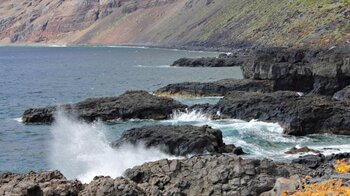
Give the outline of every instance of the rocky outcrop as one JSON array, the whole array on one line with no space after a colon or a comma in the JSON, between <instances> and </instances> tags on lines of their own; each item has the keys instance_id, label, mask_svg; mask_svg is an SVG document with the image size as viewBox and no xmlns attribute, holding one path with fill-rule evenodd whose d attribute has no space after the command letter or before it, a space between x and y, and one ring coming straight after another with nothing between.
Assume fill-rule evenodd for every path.
<instances>
[{"instance_id":1,"label":"rocky outcrop","mask_svg":"<svg viewBox=\"0 0 350 196\"><path fill-rule=\"evenodd\" d=\"M340 153L338 154L334 154L326 156L322 154L314 155L309 155L301 156L293 160L292 159L292 164L299 164L311 169L310 176L314 176L319 178L315 179L313 180L315 181L321 181L333 178L339 178L339 172L335 170L335 166L338 164L338 160L345 160L348 162L350 159L350 153Z\"/></svg>"},{"instance_id":2,"label":"rocky outcrop","mask_svg":"<svg viewBox=\"0 0 350 196\"><path fill-rule=\"evenodd\" d=\"M330 49L310 50L301 50L282 48L273 48L256 50L252 52L251 58L246 61L242 66L243 74L245 78L268 80L275 80L276 90L288 90L306 92L310 92L318 94L330 95L350 84L350 46L338 46Z\"/></svg>"},{"instance_id":3,"label":"rocky outcrop","mask_svg":"<svg viewBox=\"0 0 350 196\"><path fill-rule=\"evenodd\" d=\"M62 195L66 195L77 196L79 192L83 189L82 183L76 180L68 180L58 171L54 171L50 172L37 173L31 172L27 174L22 174L6 173L0 174L0 195L10 196L11 195L36 195L43 195L47 196Z\"/></svg>"},{"instance_id":4,"label":"rocky outcrop","mask_svg":"<svg viewBox=\"0 0 350 196\"><path fill-rule=\"evenodd\" d=\"M152 95L145 91L127 91L127 92L117 97L92 98L75 104L56 106L52 106L44 108L32 108L25 111L22 117L23 123L50 123L54 121L54 116L56 111L61 110L65 111L68 115L72 115L80 119L90 122L97 120L107 121L121 119L130 119L134 118L143 119L166 119L172 114L173 110L180 110L185 108L186 106L170 98L160 97Z\"/></svg>"},{"instance_id":5,"label":"rocky outcrop","mask_svg":"<svg viewBox=\"0 0 350 196\"><path fill-rule=\"evenodd\" d=\"M310 170L299 165L278 164L268 160L244 160L236 156L220 155L214 155L210 156L196 156L191 158L180 160L163 160L144 164L125 171L125 175L140 186L149 195L256 195L271 190L274 186L275 182L278 177L288 177L295 174L302 176L307 175Z\"/></svg>"},{"instance_id":6,"label":"rocky outcrop","mask_svg":"<svg viewBox=\"0 0 350 196\"><path fill-rule=\"evenodd\" d=\"M301 94L289 91L277 91L279 92L267 93L245 92L232 92L228 94L223 98L214 106L208 107L204 109L215 115L219 112L221 114L220 118L232 118L246 120L250 120L254 119L271 122L277 122L283 127L286 134L295 135L304 135L318 133L329 133L349 135L350 133L350 103L346 102L334 101L331 97L315 95L305 96L300 96Z\"/></svg>"},{"instance_id":7,"label":"rocky outcrop","mask_svg":"<svg viewBox=\"0 0 350 196\"><path fill-rule=\"evenodd\" d=\"M350 153L337 153L339 154L334 154L326 156L325 156L322 154L313 155L309 155L301 156L293 160L292 159L292 163L305 165L306 166L310 168L316 168L320 166L324 167L325 165L332 166L333 166L333 162L334 162L341 159L350 159Z\"/></svg>"},{"instance_id":8,"label":"rocky outcrop","mask_svg":"<svg viewBox=\"0 0 350 196\"><path fill-rule=\"evenodd\" d=\"M182 156L198 154L213 153L230 153L241 154L243 153L242 149L233 145L227 145L223 142L222 133L221 131L207 126L199 127L192 126L188 125L184 126L163 126L160 125L156 126L149 126L138 128L131 129L126 131L122 134L121 138L111 144L114 147L118 147L124 144L130 143L133 144L142 143L148 148L153 147L157 147L169 154L178 156Z\"/></svg>"},{"instance_id":9,"label":"rocky outcrop","mask_svg":"<svg viewBox=\"0 0 350 196\"><path fill-rule=\"evenodd\" d=\"M333 95L333 99L343 101L349 101L350 99L350 86L348 86L343 89L337 92Z\"/></svg>"},{"instance_id":10,"label":"rocky outcrop","mask_svg":"<svg viewBox=\"0 0 350 196\"><path fill-rule=\"evenodd\" d=\"M256 80L244 79L240 80L236 79L225 79L221 80L212 82L201 83L197 82L187 82L172 84L170 84L155 91L155 95L166 96L184 97L201 96L223 96L232 91L236 91L259 92L274 92L274 81L268 80Z\"/></svg>"},{"instance_id":11,"label":"rocky outcrop","mask_svg":"<svg viewBox=\"0 0 350 196\"><path fill-rule=\"evenodd\" d=\"M349 85L350 85L350 45L345 45L347 46L342 46L334 47L331 49L320 50L315 54L316 58L313 58L312 62L310 66L314 75L315 81L313 91L320 94L333 95L335 92L340 90Z\"/></svg>"},{"instance_id":12,"label":"rocky outcrop","mask_svg":"<svg viewBox=\"0 0 350 196\"><path fill-rule=\"evenodd\" d=\"M276 90L290 90L295 91L308 92L312 90L313 86L314 80L312 72L310 68L306 66L308 60L306 57L306 51L301 50L299 51L289 51L284 48L270 48L268 49L264 49L253 51L251 58L247 60L241 68L243 72L244 77L246 78L264 80L271 80L275 81Z\"/></svg>"},{"instance_id":13,"label":"rocky outcrop","mask_svg":"<svg viewBox=\"0 0 350 196\"><path fill-rule=\"evenodd\" d=\"M240 66L242 65L244 61L244 57L240 56L228 56L220 55L220 57L212 57L192 58L181 58L175 61L171 66L184 67L229 67Z\"/></svg>"},{"instance_id":14,"label":"rocky outcrop","mask_svg":"<svg viewBox=\"0 0 350 196\"><path fill-rule=\"evenodd\" d=\"M79 196L133 196L144 196L146 195L144 191L140 188L138 186L136 183L130 180L123 177L119 177L115 179L110 178L112 177L96 176L93 180L93 181L86 185L84 189L80 193L79 191Z\"/></svg>"}]
</instances>

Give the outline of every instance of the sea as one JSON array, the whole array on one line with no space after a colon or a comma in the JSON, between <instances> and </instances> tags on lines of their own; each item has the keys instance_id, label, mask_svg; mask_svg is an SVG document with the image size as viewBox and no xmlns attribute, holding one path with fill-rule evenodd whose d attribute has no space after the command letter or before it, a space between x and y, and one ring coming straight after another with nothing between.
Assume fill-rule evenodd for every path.
<instances>
[{"instance_id":1,"label":"sea","mask_svg":"<svg viewBox=\"0 0 350 196\"><path fill-rule=\"evenodd\" d=\"M301 137L286 136L278 123L268 123L254 120L244 121L237 119L213 120L198 111L186 112L174 112L171 119L158 121L134 119L127 121L117 121L110 123L97 122L89 124L68 117L61 113L53 125L42 125L38 124L26 125L21 122L21 116L27 108L78 102L88 98L96 97L117 96L128 90L145 90L151 93L155 90L168 84L187 81L200 82L206 82L229 78L242 79L242 73L239 67L210 68L198 68L174 67L168 66L175 60L182 57L212 57L219 56L218 52L191 51L140 47L111 46L99 47L66 47L62 46L40 47L17 47L0 47L0 173L5 172L25 173L31 171L59 170L69 179L78 179L84 182L89 182L97 175L106 175L114 177L121 176L126 169L151 161L163 159L177 159L185 157L176 157L168 155L156 148L146 149L142 144L135 146L123 146L118 149L111 148L110 143L119 138L123 131L133 128L149 125L189 125L199 126L208 125L222 131L225 143L241 146L246 153L242 158L251 158L260 159L267 158L280 161L288 161L300 155L284 154L289 148L305 146L321 151L325 154L344 152L350 152L350 137L326 134ZM222 97L204 97L200 98L175 98L189 105L199 103L209 103L214 104Z\"/></svg>"}]
</instances>

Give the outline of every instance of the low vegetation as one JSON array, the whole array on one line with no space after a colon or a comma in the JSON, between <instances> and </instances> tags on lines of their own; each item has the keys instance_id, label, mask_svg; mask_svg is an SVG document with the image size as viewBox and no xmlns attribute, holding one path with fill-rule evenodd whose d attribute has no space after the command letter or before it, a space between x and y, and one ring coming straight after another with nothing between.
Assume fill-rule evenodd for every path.
<instances>
[{"instance_id":1,"label":"low vegetation","mask_svg":"<svg viewBox=\"0 0 350 196\"><path fill-rule=\"evenodd\" d=\"M307 178L303 180L303 188L292 194L294 196L349 196L350 194L350 188L349 179L344 180L346 179L339 178L335 179L330 179L319 183L309 184L306 182L310 180L309 176ZM342 160L338 160L335 169L339 174L348 174L348 173L350 169L350 165L348 161ZM285 196L289 195L287 193L283 193L284 196Z\"/></svg>"}]
</instances>

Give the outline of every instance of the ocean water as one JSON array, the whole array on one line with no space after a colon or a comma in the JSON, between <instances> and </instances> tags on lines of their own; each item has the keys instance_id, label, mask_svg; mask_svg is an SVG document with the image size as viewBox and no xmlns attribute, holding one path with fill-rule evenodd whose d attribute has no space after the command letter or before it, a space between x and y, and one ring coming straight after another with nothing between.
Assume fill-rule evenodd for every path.
<instances>
[{"instance_id":1,"label":"ocean water","mask_svg":"<svg viewBox=\"0 0 350 196\"><path fill-rule=\"evenodd\" d=\"M60 114L57 122L52 125L25 125L20 122L20 118L24 110L31 107L36 107L66 103L73 103L90 97L111 96L119 95L127 90L146 90L150 92L167 84L186 81L210 81L227 78L242 78L242 74L239 68L180 68L168 67L172 62L181 57L218 56L216 52L197 52L161 49L122 47L0 47L0 172L10 171L17 172L40 171L58 169L69 178L77 178L85 182L89 181L96 175L108 175L115 177L122 175L123 171L128 168L146 162L166 158L173 159L182 157L173 157L163 153L158 148L146 149L141 144L137 146L124 146L117 150L110 148L109 143L117 139L123 131L135 127L158 124L171 124L175 125L188 124L197 126L208 125L223 131L224 142L242 147L249 154L244 157L263 158L267 157L272 159L283 160L290 159L298 155L289 156L283 153L293 146L308 146L322 151L327 154L338 152L350 151L350 138L345 136L323 135L314 135L307 137L301 137L283 136L281 127L277 124L253 121L247 122L235 119L223 120L212 120L199 112L174 113L172 119L163 121L143 120L118 121L111 124L106 124L99 122L88 124L67 118L64 114ZM220 97L205 97L207 98L177 99L187 104L204 103L216 103Z\"/></svg>"}]
</instances>

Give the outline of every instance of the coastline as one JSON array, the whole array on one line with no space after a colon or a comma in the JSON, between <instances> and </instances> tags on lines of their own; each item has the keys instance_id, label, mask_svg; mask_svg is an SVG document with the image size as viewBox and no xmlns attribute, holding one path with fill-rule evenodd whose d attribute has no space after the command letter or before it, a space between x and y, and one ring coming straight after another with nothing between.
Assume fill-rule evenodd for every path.
<instances>
[{"instance_id":1,"label":"coastline","mask_svg":"<svg viewBox=\"0 0 350 196\"><path fill-rule=\"evenodd\" d=\"M121 44L114 44L116 45L110 44L82 44L60 43L28 43L24 43L22 44L10 44L0 45L0 47L54 47L60 48L71 47L89 47L114 48L138 48L143 49L147 48L158 49L164 49L181 51L196 52L215 52L220 53L229 52L235 49L225 49L206 47L202 47L180 46L171 45L173 46L162 45L142 44L127 44L129 43Z\"/></svg>"},{"instance_id":2,"label":"coastline","mask_svg":"<svg viewBox=\"0 0 350 196\"><path fill-rule=\"evenodd\" d=\"M214 190L215 191L225 190L228 194L232 194L236 191L242 191L239 193L247 193L244 191L249 191L252 193L259 194L263 193L262 190L267 191L271 189L279 177L288 178L293 174L299 174L299 180L303 179L306 175L298 170L301 168L309 172L316 172L315 174L311 173L313 177L317 177L318 173L324 172L324 168L321 167L325 164L334 164L341 156L332 158L329 160L319 155L306 155L306 157L301 157L296 161L291 164L291 168L287 168L288 174L282 172L286 170L279 170L284 164L272 161L267 163L262 160L246 159L227 157L223 155L200 155L175 161L171 160L163 160L145 163L132 169L127 170L123 178L127 180L127 184L133 184L133 189L142 190L146 195L150 194L149 189L151 187L157 190L161 193L167 193L173 189L179 179L171 177L175 174L180 176L185 175L186 177L186 172L182 171L180 166L176 166L177 164L184 165L184 169L193 168L198 161L199 166L204 161L209 163L203 165L196 171L201 178L208 177L208 179L201 182L202 183L208 183L214 187L217 183L221 186ZM289 118L285 112L281 108L279 111L279 105L287 100L290 103L295 103L299 102L304 104L301 108L311 107L312 110L315 105L317 111L319 109L317 103L312 102L315 100L318 101L320 100L329 106L329 110L338 105L331 104L336 103L328 99L321 100L318 96L314 97L304 96L292 92L279 94L274 94L269 92L277 89L269 90L268 88L267 92L261 93L238 93L239 96L233 94L223 98L223 102L217 105L218 108L227 108L224 114L232 118L236 118L234 111L243 111L241 119L244 118L251 118L250 114L249 107L245 107L246 110L240 110L240 108L231 110L230 105L236 106L234 105L244 104L253 105L252 107L262 111L266 114L270 115L265 108L278 108L271 113L271 116L275 115L276 111L280 113L282 117L275 120L288 124L289 122L283 122L283 118ZM293 53L283 53L281 50L271 54L271 51L267 51L267 59L264 52L263 56L263 60L256 61L258 66L272 65L285 71L284 66L287 62L291 68L296 66L302 71L296 72L287 70L287 72L280 72L279 75L273 75L269 79L270 75L264 73L267 69L250 70L246 69L246 77L251 77L249 71L251 71L255 74L259 74L262 78L252 78L250 79L267 80L273 80L277 82L281 82L281 78L288 76L300 80L300 77L311 77L308 70L309 68L303 65L296 64L305 61ZM263 183L259 178L260 174L265 176L274 175L273 177L269 177L269 185L262 185L263 189L250 189L250 187L254 187L251 183ZM185 182L190 184L188 189L186 187L180 187L178 192L194 191L202 186L195 184L194 179L190 178ZM130 47L134 48L138 46L124 46L126 45L110 46L91 46L87 45L81 46L73 46L59 45L53 47ZM246 101L252 97L257 100L261 99L263 103L266 103L266 107L260 104L255 106ZM170 115L170 113L153 115L147 111L148 116L145 118L165 118ZM154 168L168 168L171 164L175 164L174 168L170 171L164 170L166 172L154 172ZM227 169L231 175L239 175L234 178L222 176L218 173ZM157 176L161 176L165 177L154 178L142 176L144 172L148 172ZM246 172L240 173L228 165L228 163L233 163L239 170L243 170ZM202 172L209 169L208 168L218 172L209 175ZM313 115L312 111L311 113L305 113L305 117L306 121L301 122L299 126L303 126L303 122L308 122L308 118L310 114ZM277 170L269 170L265 168L264 164L274 167L278 166ZM84 185L85 187L98 183L97 189L104 187L99 182L93 182L89 185ZM280 55L284 58L292 58L285 62L280 62L279 55ZM288 109L288 111L294 111L294 105L286 105ZM34 180L34 182L30 181L32 183L38 183L37 186L43 191L45 187L42 187L42 185ZM325 169L333 174L336 172L333 167ZM295 113L292 113L292 117L298 116L299 118L298 108L296 108ZM146 94L136 99L132 98L127 100L143 100ZM30 173L21 177L27 180L30 175L38 175ZM230 184L230 182L236 180L240 181L239 185ZM111 180L118 185L120 178L116 178L117 182L112 179L108 179L107 181ZM97 177L93 180L105 180L106 177ZM167 181L163 182L164 178L169 178L175 181ZM236 187L231 189L224 189L223 186ZM218 176L223 179L211 179L213 176ZM2 174L6 177L12 175L16 176L16 174ZM209 107L209 112L217 113L216 107L211 112ZM342 102L338 104L339 108L335 108L338 112ZM295 128L295 124L291 124L289 128ZM322 180L326 179L330 176L322 176ZM344 109L344 114L348 114L347 108ZM350 154L346 154L342 157L348 158ZM249 88L245 91L257 91ZM87 116L84 116L89 120L95 120ZM273 103L271 103L271 98L276 99ZM48 47L40 45L32 47ZM140 46L140 48L152 48L150 47ZM344 124L336 124L341 128ZM55 189L55 185L53 185L49 188ZM125 118L122 116L118 116L115 118ZM61 176L62 180L66 183L65 179ZM310 124L305 127L313 126L313 124ZM305 104L305 100L311 102ZM245 68L250 68L249 66L245 65ZM268 78L263 78L266 74ZM242 99L237 99L237 97L242 97ZM319 117L317 116L313 118L319 119ZM316 161L316 166L312 164ZM51 178L49 182L54 182ZM157 184L152 184L154 180ZM216 166L220 169L215 170ZM17 181L14 183L23 183ZM79 189L78 193L83 190ZM308 55L300 55L304 57ZM304 127L296 127L302 129ZM204 190L209 192L212 190ZM237 86L232 87L237 89ZM260 58L259 56L253 58ZM304 82L300 84L307 84ZM264 101L264 99L268 100L270 101ZM247 182L240 182L244 180ZM163 186L167 187L165 190ZM133 105L138 105L134 103ZM92 115L96 117L95 114ZM333 125L332 123L330 129ZM226 165L225 167L221 165ZM25 189L29 187L24 187Z\"/></svg>"}]
</instances>

